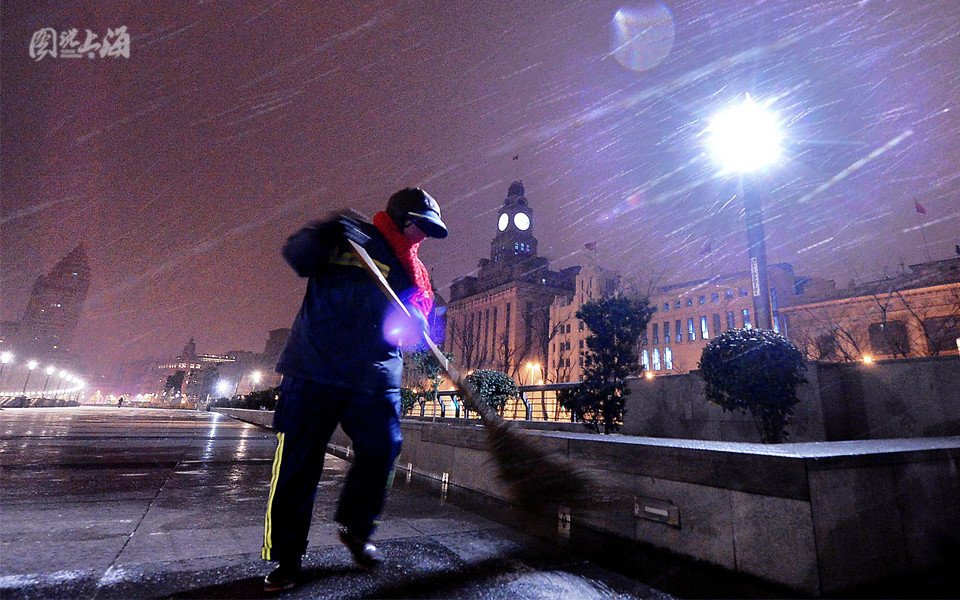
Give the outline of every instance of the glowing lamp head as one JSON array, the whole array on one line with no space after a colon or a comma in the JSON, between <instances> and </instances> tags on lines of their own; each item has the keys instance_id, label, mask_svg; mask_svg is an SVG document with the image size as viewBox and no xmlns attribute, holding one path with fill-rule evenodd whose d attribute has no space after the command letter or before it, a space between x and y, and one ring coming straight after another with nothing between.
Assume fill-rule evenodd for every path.
<instances>
[{"instance_id":1,"label":"glowing lamp head","mask_svg":"<svg viewBox=\"0 0 960 600\"><path fill-rule=\"evenodd\" d=\"M56 372L56 368L53 366L48 366L45 371L46 375L50 376Z\"/></svg>"},{"instance_id":2,"label":"glowing lamp head","mask_svg":"<svg viewBox=\"0 0 960 600\"><path fill-rule=\"evenodd\" d=\"M726 172L749 173L757 171L776 162L780 156L782 136L776 115L766 110L747 95L746 100L724 110L712 117L706 131L709 150L712 157Z\"/></svg>"},{"instance_id":3,"label":"glowing lamp head","mask_svg":"<svg viewBox=\"0 0 960 600\"><path fill-rule=\"evenodd\" d=\"M30 371L32 371L36 369L39 363L35 360L30 360L32 361L29 361L27 366Z\"/></svg>"},{"instance_id":4,"label":"glowing lamp head","mask_svg":"<svg viewBox=\"0 0 960 600\"><path fill-rule=\"evenodd\" d=\"M254 371L251 375L251 379L255 384L259 384L261 382L262 378L262 373L259 371Z\"/></svg>"},{"instance_id":5,"label":"glowing lamp head","mask_svg":"<svg viewBox=\"0 0 960 600\"><path fill-rule=\"evenodd\" d=\"M224 380L220 380L216 385L216 389L219 394L224 395L228 394L230 390L230 383Z\"/></svg>"},{"instance_id":6,"label":"glowing lamp head","mask_svg":"<svg viewBox=\"0 0 960 600\"><path fill-rule=\"evenodd\" d=\"M12 352L6 351L7 352L0 353L0 363L5 364L9 363L12 360L13 356Z\"/></svg>"},{"instance_id":7,"label":"glowing lamp head","mask_svg":"<svg viewBox=\"0 0 960 600\"><path fill-rule=\"evenodd\" d=\"M59 375L61 379L65 379L67 378L69 374L64 370L61 370L59 374Z\"/></svg>"},{"instance_id":8,"label":"glowing lamp head","mask_svg":"<svg viewBox=\"0 0 960 600\"><path fill-rule=\"evenodd\" d=\"M871 355L865 355L861 358L865 364L872 364L874 361L874 357Z\"/></svg>"},{"instance_id":9,"label":"glowing lamp head","mask_svg":"<svg viewBox=\"0 0 960 600\"><path fill-rule=\"evenodd\" d=\"M650 380L652 380L654 377L654 373L651 371L646 371L644 374L645 379Z\"/></svg>"}]
</instances>

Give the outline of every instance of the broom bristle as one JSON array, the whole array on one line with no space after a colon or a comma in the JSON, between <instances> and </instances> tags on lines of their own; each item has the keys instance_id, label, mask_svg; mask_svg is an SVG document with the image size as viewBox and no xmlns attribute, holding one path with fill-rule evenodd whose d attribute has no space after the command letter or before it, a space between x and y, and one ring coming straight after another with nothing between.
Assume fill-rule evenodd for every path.
<instances>
[{"instance_id":1,"label":"broom bristle","mask_svg":"<svg viewBox=\"0 0 960 600\"><path fill-rule=\"evenodd\" d=\"M559 505L570 509L590 506L601 496L598 484L588 471L575 465L557 453L550 453L505 420L492 425L486 428L491 450L498 468L500 479L510 487L519 506L527 510L552 510Z\"/></svg>"}]
</instances>

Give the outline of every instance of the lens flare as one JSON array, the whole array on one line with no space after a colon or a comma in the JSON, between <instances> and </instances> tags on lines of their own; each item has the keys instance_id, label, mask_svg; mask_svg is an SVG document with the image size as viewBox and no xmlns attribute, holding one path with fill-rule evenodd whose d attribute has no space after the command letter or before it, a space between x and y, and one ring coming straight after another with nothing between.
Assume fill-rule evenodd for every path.
<instances>
[{"instance_id":1,"label":"lens flare","mask_svg":"<svg viewBox=\"0 0 960 600\"><path fill-rule=\"evenodd\" d=\"M669 10L661 3L640 7L623 7L616 11L611 23L612 43L611 53L622 66L638 72L651 69L659 65L669 54L673 46L675 35L674 20Z\"/></svg>"}]
</instances>

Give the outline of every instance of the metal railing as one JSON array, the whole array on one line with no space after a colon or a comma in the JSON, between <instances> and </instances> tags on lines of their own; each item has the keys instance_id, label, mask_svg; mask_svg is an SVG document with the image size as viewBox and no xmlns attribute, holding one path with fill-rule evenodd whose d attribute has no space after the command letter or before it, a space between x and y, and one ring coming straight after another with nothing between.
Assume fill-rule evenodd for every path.
<instances>
[{"instance_id":1,"label":"metal railing","mask_svg":"<svg viewBox=\"0 0 960 600\"><path fill-rule=\"evenodd\" d=\"M578 383L558 383L520 387L520 397L507 402L501 414L505 419L552 422L575 422L575 418L570 411L562 407L557 399L557 391L576 387ZM428 418L453 418L474 419L478 416L465 407L456 391L440 391L436 399L422 396L410 411L410 415Z\"/></svg>"}]
</instances>

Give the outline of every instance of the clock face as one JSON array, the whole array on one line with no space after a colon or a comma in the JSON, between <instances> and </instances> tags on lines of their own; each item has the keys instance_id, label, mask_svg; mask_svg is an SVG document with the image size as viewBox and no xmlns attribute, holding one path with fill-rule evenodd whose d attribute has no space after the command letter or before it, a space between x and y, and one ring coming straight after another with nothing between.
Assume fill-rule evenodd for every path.
<instances>
[{"instance_id":1,"label":"clock face","mask_svg":"<svg viewBox=\"0 0 960 600\"><path fill-rule=\"evenodd\" d=\"M530 226L530 221L529 216L524 213L520 212L514 215L514 223L517 228L523 231L527 230Z\"/></svg>"},{"instance_id":2,"label":"clock face","mask_svg":"<svg viewBox=\"0 0 960 600\"><path fill-rule=\"evenodd\" d=\"M509 223L509 217L506 213L502 213L499 218L498 227L500 231L504 231Z\"/></svg>"}]
</instances>

